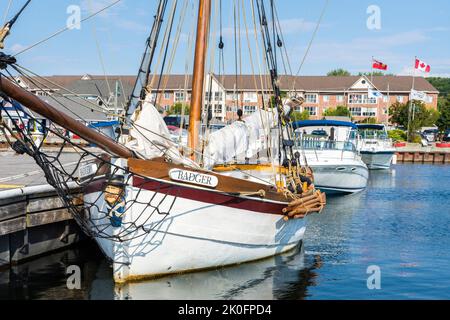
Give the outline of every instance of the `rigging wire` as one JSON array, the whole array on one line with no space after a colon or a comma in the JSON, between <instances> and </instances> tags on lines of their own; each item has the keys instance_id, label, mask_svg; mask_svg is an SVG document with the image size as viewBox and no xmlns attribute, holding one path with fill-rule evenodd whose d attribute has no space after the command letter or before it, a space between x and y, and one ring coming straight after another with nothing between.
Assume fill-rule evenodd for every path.
<instances>
[{"instance_id":1,"label":"rigging wire","mask_svg":"<svg viewBox=\"0 0 450 320\"><path fill-rule=\"evenodd\" d=\"M325 3L320 15L319 19L311 38L306 50L299 67L297 71L296 76L299 76L307 57L308 57L310 51L312 47L314 41L316 37L317 33L325 15L327 8L329 4L330 0L325 0ZM294 80L292 89L294 90L295 89L296 81L296 77Z\"/></svg>"},{"instance_id":2,"label":"rigging wire","mask_svg":"<svg viewBox=\"0 0 450 320\"><path fill-rule=\"evenodd\" d=\"M104 76L107 86L108 90L108 94L111 95L112 93L111 87L108 78L104 61L102 51L101 49L99 40L97 36L97 32L95 24L93 22L92 27L92 31L95 43L96 43L97 50L100 62ZM89 9L92 13L92 0L88 0ZM109 103L109 96L108 98L108 105Z\"/></svg>"},{"instance_id":3,"label":"rigging wire","mask_svg":"<svg viewBox=\"0 0 450 320\"><path fill-rule=\"evenodd\" d=\"M2 21L4 26L7 22L7 18L9 14L9 13L12 3L13 0L9 0L7 7L5 10Z\"/></svg>"},{"instance_id":4,"label":"rigging wire","mask_svg":"<svg viewBox=\"0 0 450 320\"><path fill-rule=\"evenodd\" d=\"M70 26L67 26L63 28L50 35L43 39L27 47L13 55L13 57L16 57L44 43L65 32L72 29L71 28ZM80 22L84 22L89 20L96 16L121 2L123 0L117 0L112 3L93 13L80 21Z\"/></svg>"}]
</instances>

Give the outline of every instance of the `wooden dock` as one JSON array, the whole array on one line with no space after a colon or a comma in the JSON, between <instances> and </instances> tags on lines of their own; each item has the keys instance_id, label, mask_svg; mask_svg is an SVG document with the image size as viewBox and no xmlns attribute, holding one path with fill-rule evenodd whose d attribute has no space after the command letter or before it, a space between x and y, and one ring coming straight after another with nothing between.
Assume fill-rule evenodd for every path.
<instances>
[{"instance_id":1,"label":"wooden dock","mask_svg":"<svg viewBox=\"0 0 450 320\"><path fill-rule=\"evenodd\" d=\"M432 164L450 164L450 148L439 148L434 144L427 147L423 147L417 144L408 144L404 147L397 148L397 162L400 163Z\"/></svg>"},{"instance_id":2,"label":"wooden dock","mask_svg":"<svg viewBox=\"0 0 450 320\"><path fill-rule=\"evenodd\" d=\"M60 249L70 246L86 238L80 229L67 208L57 195L55 190L50 185L42 185L0 192L0 267L4 267Z\"/></svg>"}]
</instances>

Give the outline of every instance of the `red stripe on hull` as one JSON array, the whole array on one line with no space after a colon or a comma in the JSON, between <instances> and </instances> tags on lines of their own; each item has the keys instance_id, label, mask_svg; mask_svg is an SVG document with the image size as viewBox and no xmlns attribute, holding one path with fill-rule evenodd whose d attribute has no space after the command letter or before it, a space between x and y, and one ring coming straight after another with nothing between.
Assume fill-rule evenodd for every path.
<instances>
[{"instance_id":1,"label":"red stripe on hull","mask_svg":"<svg viewBox=\"0 0 450 320\"><path fill-rule=\"evenodd\" d=\"M143 179L138 177L133 177L133 187L139 188L172 196L215 205L218 205L257 212L270 214L283 215L282 210L288 204L280 204L268 202L256 199L247 199L235 196L212 191L197 189L164 182ZM106 180L98 180L89 185L85 190L85 194L88 194L104 190Z\"/></svg>"},{"instance_id":2,"label":"red stripe on hull","mask_svg":"<svg viewBox=\"0 0 450 320\"><path fill-rule=\"evenodd\" d=\"M225 206L240 209L254 211L263 213L278 214L282 215L282 209L286 207L287 205L261 201L260 200L246 199L234 196L206 190L201 190L182 186L163 183L156 181L146 181L142 178L134 177L133 182L134 187L140 188L173 196L207 203L217 205Z\"/></svg>"}]
</instances>

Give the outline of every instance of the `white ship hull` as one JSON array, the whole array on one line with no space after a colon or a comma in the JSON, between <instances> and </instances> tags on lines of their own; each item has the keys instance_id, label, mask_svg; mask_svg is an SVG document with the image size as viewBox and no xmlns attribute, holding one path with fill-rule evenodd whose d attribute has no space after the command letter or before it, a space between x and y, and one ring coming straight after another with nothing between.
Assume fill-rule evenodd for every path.
<instances>
[{"instance_id":1,"label":"white ship hull","mask_svg":"<svg viewBox=\"0 0 450 320\"><path fill-rule=\"evenodd\" d=\"M305 219L284 221L280 211L286 204L269 202L252 198L229 199L225 195L202 189L184 188L176 184L166 183L166 187L160 190L171 190L177 194L176 198L166 191L157 192L127 185L127 198L138 200L127 210L121 227L113 228L109 220L99 213L107 211L107 205L101 191L85 194L85 202L95 203L90 212L92 219L97 227L105 226L105 233L112 235L124 234L130 222L135 222L139 225L143 224L148 233L141 229L126 237L131 240L120 243L98 237L96 240L104 253L113 263L114 280L119 283L166 275L214 268L258 260L286 252L294 248L301 242L305 229ZM168 216L161 215L146 205L150 203L157 204L160 212L171 211ZM104 218L96 221L96 216ZM193 196L189 200L186 195Z\"/></svg>"},{"instance_id":2,"label":"white ship hull","mask_svg":"<svg viewBox=\"0 0 450 320\"><path fill-rule=\"evenodd\" d=\"M374 170L383 170L390 169L395 153L394 151L378 151L380 152L374 151L375 152L369 151L361 151L362 160L365 162L369 169Z\"/></svg>"},{"instance_id":3,"label":"white ship hull","mask_svg":"<svg viewBox=\"0 0 450 320\"><path fill-rule=\"evenodd\" d=\"M346 194L360 192L364 190L367 186L369 176L369 172L367 167L361 159L356 153L351 151L331 150L321 150L317 151L311 150L307 150L302 152L305 156L308 164L312 169L314 173L314 180L316 188L329 194Z\"/></svg>"}]
</instances>

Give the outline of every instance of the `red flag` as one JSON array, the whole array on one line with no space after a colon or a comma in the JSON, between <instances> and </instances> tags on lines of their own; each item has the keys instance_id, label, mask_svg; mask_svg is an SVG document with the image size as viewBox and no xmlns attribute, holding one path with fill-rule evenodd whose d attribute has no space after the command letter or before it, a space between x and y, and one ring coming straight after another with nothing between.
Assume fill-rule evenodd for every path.
<instances>
[{"instance_id":1,"label":"red flag","mask_svg":"<svg viewBox=\"0 0 450 320\"><path fill-rule=\"evenodd\" d=\"M431 70L431 66L424 62L424 61L417 59L416 58L415 65L415 69L425 72L429 73Z\"/></svg>"},{"instance_id":2,"label":"red flag","mask_svg":"<svg viewBox=\"0 0 450 320\"><path fill-rule=\"evenodd\" d=\"M388 66L385 64L379 61L375 60L373 60L373 69L386 70L388 69Z\"/></svg>"}]
</instances>

